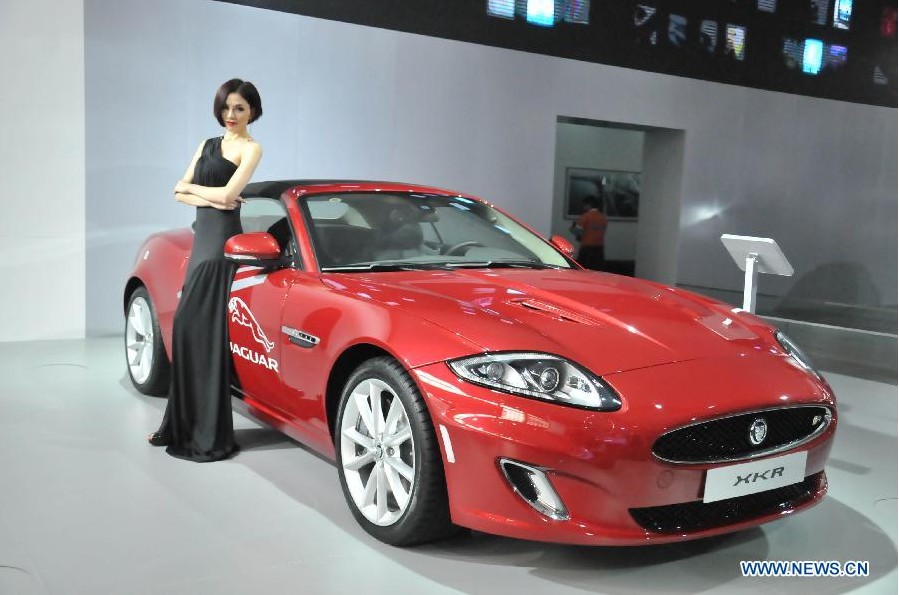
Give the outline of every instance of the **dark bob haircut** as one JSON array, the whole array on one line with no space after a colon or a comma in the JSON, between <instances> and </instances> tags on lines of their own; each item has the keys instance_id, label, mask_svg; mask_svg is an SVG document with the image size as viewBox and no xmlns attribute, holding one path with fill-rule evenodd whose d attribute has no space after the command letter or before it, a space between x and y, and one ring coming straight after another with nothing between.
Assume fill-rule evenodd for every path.
<instances>
[{"instance_id":1,"label":"dark bob haircut","mask_svg":"<svg viewBox=\"0 0 899 595\"><path fill-rule=\"evenodd\" d=\"M237 93L246 100L251 110L250 123L254 122L259 119L263 113L260 96L255 86L250 82L235 78L228 81L221 85L216 93L214 101L214 115L221 126L226 126L222 117L222 112L226 105L227 97L232 93Z\"/></svg>"}]
</instances>

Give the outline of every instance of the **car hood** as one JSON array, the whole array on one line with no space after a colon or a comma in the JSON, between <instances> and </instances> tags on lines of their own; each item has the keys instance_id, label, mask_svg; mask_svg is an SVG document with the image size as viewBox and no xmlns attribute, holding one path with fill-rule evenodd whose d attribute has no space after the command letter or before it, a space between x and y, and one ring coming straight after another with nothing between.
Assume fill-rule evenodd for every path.
<instances>
[{"instance_id":1,"label":"car hood","mask_svg":"<svg viewBox=\"0 0 899 595\"><path fill-rule=\"evenodd\" d=\"M684 291L633 278L584 270L469 269L449 271L421 271L364 273L325 273L321 280L332 289L417 316L454 333L488 351L537 351L551 353L572 359L601 375L674 362L744 353L750 349L766 349L771 341L763 335L769 327L753 316L731 312L731 307Z\"/></svg>"}]
</instances>

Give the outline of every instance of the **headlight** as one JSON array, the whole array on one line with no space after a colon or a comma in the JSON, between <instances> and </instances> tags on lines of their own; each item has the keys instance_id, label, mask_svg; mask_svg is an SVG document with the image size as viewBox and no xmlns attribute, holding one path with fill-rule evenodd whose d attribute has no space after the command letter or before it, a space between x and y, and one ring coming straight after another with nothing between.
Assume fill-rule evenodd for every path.
<instances>
[{"instance_id":1,"label":"headlight","mask_svg":"<svg viewBox=\"0 0 899 595\"><path fill-rule=\"evenodd\" d=\"M470 382L514 394L574 406L606 411L620 410L621 401L614 391L599 378L581 367L560 357L541 353L523 353L519 352L481 355L448 361L448 365L459 377Z\"/></svg>"},{"instance_id":2,"label":"headlight","mask_svg":"<svg viewBox=\"0 0 899 595\"><path fill-rule=\"evenodd\" d=\"M807 354L800 348L784 333L779 330L775 332L775 338L784 350L803 368L820 379L822 379L820 374L815 368Z\"/></svg>"}]
</instances>

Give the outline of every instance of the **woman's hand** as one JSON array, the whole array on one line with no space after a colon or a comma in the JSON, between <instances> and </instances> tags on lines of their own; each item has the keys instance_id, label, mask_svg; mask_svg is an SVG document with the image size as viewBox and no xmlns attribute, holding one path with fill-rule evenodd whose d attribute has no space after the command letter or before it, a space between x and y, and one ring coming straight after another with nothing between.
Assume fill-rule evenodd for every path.
<instances>
[{"instance_id":1,"label":"woman's hand","mask_svg":"<svg viewBox=\"0 0 899 595\"><path fill-rule=\"evenodd\" d=\"M232 210L236 208L245 201L241 196L237 196L233 198L227 197L224 198L222 203L221 208L225 210Z\"/></svg>"},{"instance_id":2,"label":"woman's hand","mask_svg":"<svg viewBox=\"0 0 899 595\"><path fill-rule=\"evenodd\" d=\"M223 202L208 201L203 199L196 198L204 202L206 206L210 206L219 210L233 210L237 208L240 203L247 202L242 197L238 197L230 201L226 200Z\"/></svg>"},{"instance_id":3,"label":"woman's hand","mask_svg":"<svg viewBox=\"0 0 899 595\"><path fill-rule=\"evenodd\" d=\"M190 192L188 188L189 184L183 180L179 180L176 184L174 188L174 194L189 194Z\"/></svg>"}]
</instances>

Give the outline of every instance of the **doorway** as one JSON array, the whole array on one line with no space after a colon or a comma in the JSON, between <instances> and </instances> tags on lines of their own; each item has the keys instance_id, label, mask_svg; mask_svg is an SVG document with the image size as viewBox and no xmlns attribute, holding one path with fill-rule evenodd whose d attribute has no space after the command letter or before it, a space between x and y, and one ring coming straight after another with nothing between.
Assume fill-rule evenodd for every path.
<instances>
[{"instance_id":1,"label":"doorway","mask_svg":"<svg viewBox=\"0 0 899 595\"><path fill-rule=\"evenodd\" d=\"M587 195L596 197L608 220L605 237L605 258L604 271L634 276L671 284L676 283L678 240L685 131L559 116L556 128L555 169L552 214L552 233L564 236L576 244L572 225L582 211L582 201Z\"/></svg>"}]
</instances>

